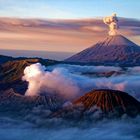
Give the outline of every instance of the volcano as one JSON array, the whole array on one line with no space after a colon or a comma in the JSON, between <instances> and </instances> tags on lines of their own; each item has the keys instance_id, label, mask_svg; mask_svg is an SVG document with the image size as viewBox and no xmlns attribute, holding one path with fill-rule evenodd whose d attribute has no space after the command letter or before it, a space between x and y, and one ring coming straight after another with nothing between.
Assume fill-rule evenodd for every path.
<instances>
[{"instance_id":1,"label":"volcano","mask_svg":"<svg viewBox=\"0 0 140 140\"><path fill-rule=\"evenodd\" d=\"M66 58L66 62L76 62L89 63L106 64L123 64L136 65L140 64L140 47L125 37L121 35L116 35L112 36L108 36L104 41L101 41L91 47L86 49L67 59Z\"/></svg>"},{"instance_id":2,"label":"volcano","mask_svg":"<svg viewBox=\"0 0 140 140\"><path fill-rule=\"evenodd\" d=\"M56 117L68 119L78 119L79 121L79 118L89 118L92 116L98 116L99 114L99 118L109 117L112 118L119 118L123 116L124 115L126 115L133 118L140 114L140 102L133 97L126 93L121 91L108 89L96 89L98 90L93 90L89 92L77 99L72 102L72 106L71 103L69 106L69 104L65 106L61 109L52 114L51 117Z\"/></svg>"},{"instance_id":3,"label":"volcano","mask_svg":"<svg viewBox=\"0 0 140 140\"><path fill-rule=\"evenodd\" d=\"M73 102L74 105L81 104L84 106L84 111L89 110L93 107L95 106L99 108L105 113L115 112L119 114L120 116L124 114L126 114L130 116L135 116L140 113L140 102L138 101L134 98L128 94L124 92L115 90L104 89L100 89L98 90L94 90L86 94Z\"/></svg>"}]
</instances>

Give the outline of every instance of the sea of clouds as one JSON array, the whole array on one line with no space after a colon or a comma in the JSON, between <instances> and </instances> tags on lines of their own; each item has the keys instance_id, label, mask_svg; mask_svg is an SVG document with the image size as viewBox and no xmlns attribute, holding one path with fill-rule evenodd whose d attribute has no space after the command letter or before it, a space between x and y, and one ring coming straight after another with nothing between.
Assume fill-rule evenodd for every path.
<instances>
[{"instance_id":1,"label":"sea of clouds","mask_svg":"<svg viewBox=\"0 0 140 140\"><path fill-rule=\"evenodd\" d=\"M37 122L38 125L25 122L26 121L19 121L14 119L2 118L0 120L0 139L3 140L54 140L59 140L57 139L66 140L78 140L76 139L85 140L113 140L139 140L140 136L140 115L136 118L130 119L130 118L118 120L104 120L97 123L95 123L89 126L90 122L88 123L82 124L78 126L71 126L70 127L68 123L65 123L65 126L61 127L62 122L57 119L58 120L53 120L53 123L57 124L56 127L50 128L49 126L49 122L42 120ZM43 123L45 127L41 127L39 124Z\"/></svg>"},{"instance_id":2,"label":"sea of clouds","mask_svg":"<svg viewBox=\"0 0 140 140\"><path fill-rule=\"evenodd\" d=\"M0 120L0 139L5 140L59 140L57 139L66 140L78 140L76 139L85 140L133 140L140 140L140 115L135 118L130 118L124 114L120 119L104 119L97 122L98 114L92 116L91 120L77 121L76 120L70 121L63 120L62 118L53 118L47 119L51 111L40 106L33 108L29 114L25 114L22 119L19 119L14 117L10 118L11 117L1 115ZM100 88L107 88L121 90L127 92L138 99L140 99L139 86L140 88L140 67L130 67L126 68L106 66L88 66L72 65L62 64L46 67L42 65L38 63L32 65L25 68L24 73L23 79L30 83L27 90L25 95L28 96L40 95L41 93L48 94L57 94L63 97L68 100L74 99L80 96L93 89ZM112 71L120 72L119 76L115 74L109 77L103 76L96 76L95 73L109 72ZM88 75L84 73L89 73Z\"/></svg>"},{"instance_id":3,"label":"sea of clouds","mask_svg":"<svg viewBox=\"0 0 140 140\"><path fill-rule=\"evenodd\" d=\"M36 95L40 95L41 93L52 94L57 94L68 100L74 99L80 96L85 94L87 92L94 89L112 89L124 91L130 94L138 99L140 99L140 94L139 90L140 84L140 67L131 67L125 68L110 66L85 66L75 65L61 64L53 66L46 67L41 65L40 63L37 63L32 65L25 68L24 73L23 80L27 81L29 83L28 90L27 90L25 95L30 96ZM112 72L111 71L119 72L121 74L114 74L109 77L103 76L96 76L95 74ZM84 74L87 73L88 75ZM94 75L91 74L93 73Z\"/></svg>"}]
</instances>

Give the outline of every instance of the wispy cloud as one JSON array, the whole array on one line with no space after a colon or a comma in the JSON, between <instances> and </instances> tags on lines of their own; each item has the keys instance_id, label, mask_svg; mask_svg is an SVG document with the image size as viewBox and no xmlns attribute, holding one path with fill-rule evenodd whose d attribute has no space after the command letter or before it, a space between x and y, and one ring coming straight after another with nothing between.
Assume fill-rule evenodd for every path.
<instances>
[{"instance_id":1,"label":"wispy cloud","mask_svg":"<svg viewBox=\"0 0 140 140\"><path fill-rule=\"evenodd\" d=\"M38 50L57 51L74 52L78 52L88 47L105 38L108 34L108 27L103 23L102 19L90 19L68 20L49 20L29 19L7 18L0 18L0 48L7 49ZM119 22L120 24L120 30L119 30L121 34L133 40L136 44L140 44L140 21L135 19L132 19L120 18Z\"/></svg>"}]
</instances>

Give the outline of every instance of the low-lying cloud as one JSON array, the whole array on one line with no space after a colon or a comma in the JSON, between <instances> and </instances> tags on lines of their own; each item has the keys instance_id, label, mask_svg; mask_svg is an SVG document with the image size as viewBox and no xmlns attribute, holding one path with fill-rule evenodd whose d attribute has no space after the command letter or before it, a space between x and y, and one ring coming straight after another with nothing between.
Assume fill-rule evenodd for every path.
<instances>
[{"instance_id":1,"label":"low-lying cloud","mask_svg":"<svg viewBox=\"0 0 140 140\"><path fill-rule=\"evenodd\" d=\"M56 68L62 68L66 69L71 73L81 73L79 74L84 73L99 72L103 72L118 71L122 71L122 68L113 66L88 66L84 65L84 66L79 65L75 65L63 64L57 64L59 65L50 66L52 67L47 67L48 70L52 70ZM140 68L140 67L136 67L137 69Z\"/></svg>"},{"instance_id":2,"label":"low-lying cloud","mask_svg":"<svg viewBox=\"0 0 140 140\"><path fill-rule=\"evenodd\" d=\"M46 140L44 139L51 140L56 140L60 139L65 140L78 139L83 140L87 139L88 140L99 140L97 139L104 140L139 140L140 136L139 132L140 126L140 116L134 119L127 118L123 118L120 120L106 120L96 123L86 122L88 123L81 122L78 127L77 122L74 126L69 125L72 123L68 122L64 122L58 118L56 119L49 120L44 117L41 118L39 114L38 116L32 114L29 122L18 121L14 119L10 119L7 117L0 118L0 135L2 140L12 140L10 139L19 140L28 140L26 139L35 140L41 140L39 139ZM34 117L34 121L33 124L29 123Z\"/></svg>"},{"instance_id":3,"label":"low-lying cloud","mask_svg":"<svg viewBox=\"0 0 140 140\"><path fill-rule=\"evenodd\" d=\"M39 95L43 93L46 94L58 94L58 95L70 100L82 95L91 90L96 89L112 89L124 91L130 94L138 99L140 99L139 86L140 88L140 67L136 67L126 68L126 71L122 70L122 68L118 67L97 66L86 66L66 65L58 65L46 68L40 64L39 63L31 65L25 68L24 73L23 80L29 82L28 90L27 90L25 95L33 96L34 95ZM101 76L103 77L93 76L92 77L92 72L94 73L111 72L109 71L114 71L118 72L123 71L123 74L117 75L113 75L109 77ZM83 72L90 72L90 76L82 75Z\"/></svg>"}]
</instances>

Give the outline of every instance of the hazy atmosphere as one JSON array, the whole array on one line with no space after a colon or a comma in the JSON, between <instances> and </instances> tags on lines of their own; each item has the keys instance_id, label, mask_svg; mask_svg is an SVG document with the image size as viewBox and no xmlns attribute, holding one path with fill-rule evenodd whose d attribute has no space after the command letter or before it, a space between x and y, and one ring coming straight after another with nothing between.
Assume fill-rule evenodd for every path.
<instances>
[{"instance_id":1,"label":"hazy atmosphere","mask_svg":"<svg viewBox=\"0 0 140 140\"><path fill-rule=\"evenodd\" d=\"M0 0L0 140L140 140L140 13L140 0Z\"/></svg>"},{"instance_id":2,"label":"hazy atmosphere","mask_svg":"<svg viewBox=\"0 0 140 140\"><path fill-rule=\"evenodd\" d=\"M0 49L17 50L32 50L57 52L63 52L65 56L57 59L63 59L70 56L64 53L67 52L71 52L75 53L80 51L91 46L96 43L100 40L105 38L107 34L107 29L106 25L102 21L102 17L114 12L118 14L120 27L119 32L134 41L135 43L140 44L140 18L138 14L139 7L140 1L135 1L127 0L127 2L117 1L105 1L107 0L92 1L88 0L88 1L81 0L73 1L75 0L69 1L62 0L58 1L54 0L50 1L43 0L39 1L35 0L34 1L30 0L21 1L15 0L9 0L5 1L1 0L0 3ZM50 58L54 58L51 55Z\"/></svg>"}]
</instances>

